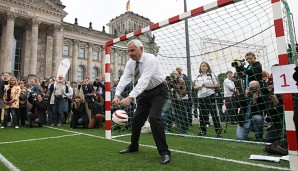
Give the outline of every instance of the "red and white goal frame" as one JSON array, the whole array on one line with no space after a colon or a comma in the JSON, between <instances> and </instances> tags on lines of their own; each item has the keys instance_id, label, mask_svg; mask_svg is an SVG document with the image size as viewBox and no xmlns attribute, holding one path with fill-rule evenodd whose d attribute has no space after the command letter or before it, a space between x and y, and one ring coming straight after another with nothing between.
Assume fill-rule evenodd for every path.
<instances>
[{"instance_id":1,"label":"red and white goal frame","mask_svg":"<svg viewBox=\"0 0 298 171\"><path fill-rule=\"evenodd\" d=\"M202 6L160 22L154 24L150 26L143 28L109 41L105 43L105 77L106 81L105 83L106 89L105 98L106 131L106 139L111 139L112 135L111 130L112 130L111 113L111 73L110 64L111 52L110 47L114 45L115 43L128 40L128 39L139 36L147 32L153 31L184 20L215 10L234 3L237 3L244 0L219 0L212 3ZM286 128L288 144L288 148L290 157L290 168L294 170L298 168L298 150L296 134L295 126L293 120L294 111L292 94L283 94L285 114ZM285 28L282 13L282 0L271 0L273 16L274 20L275 34L277 45L277 49L278 55L279 65L286 65L290 63L288 59L287 46L285 35Z\"/></svg>"}]
</instances>

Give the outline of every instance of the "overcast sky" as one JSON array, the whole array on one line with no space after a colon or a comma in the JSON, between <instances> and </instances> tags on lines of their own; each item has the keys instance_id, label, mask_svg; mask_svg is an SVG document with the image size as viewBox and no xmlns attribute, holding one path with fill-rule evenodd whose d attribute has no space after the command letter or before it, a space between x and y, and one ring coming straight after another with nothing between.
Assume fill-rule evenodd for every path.
<instances>
[{"instance_id":1,"label":"overcast sky","mask_svg":"<svg viewBox=\"0 0 298 171\"><path fill-rule=\"evenodd\" d=\"M89 22L93 22L93 29L102 31L102 26L106 26L107 23L112 19L124 13L126 8L126 4L128 0L61 0L63 4L67 7L64 9L68 14L64 19L65 22L74 23L74 20L77 16L79 25L85 27L89 27ZM179 14L183 13L184 9L183 6L184 0L130 0L130 11L134 11L133 12L148 18L154 23L159 22ZM296 35L298 35L298 0L288 0L289 5L294 17L294 22L296 26ZM187 0L187 6L188 10L190 10L215 1L216 0ZM105 28L108 30L108 27Z\"/></svg>"}]
</instances>

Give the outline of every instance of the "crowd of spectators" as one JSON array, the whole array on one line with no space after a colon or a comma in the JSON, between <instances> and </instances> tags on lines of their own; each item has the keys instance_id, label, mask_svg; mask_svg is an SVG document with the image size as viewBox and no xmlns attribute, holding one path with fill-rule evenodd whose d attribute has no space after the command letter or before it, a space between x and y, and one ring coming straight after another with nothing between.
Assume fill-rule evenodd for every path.
<instances>
[{"instance_id":1,"label":"crowd of spectators","mask_svg":"<svg viewBox=\"0 0 298 171\"><path fill-rule=\"evenodd\" d=\"M235 135L238 140L247 140L249 132L254 132L256 140L264 140L273 141L282 137L283 125L283 114L282 97L273 93L272 77L267 72L262 70L262 65L256 59L255 55L251 52L246 54L245 59L249 66L244 66L244 61L236 61L231 64L235 68L236 72L234 73L230 70L226 72L226 77L221 87L218 79L213 72L208 62L202 62L199 67L199 73L192 85L187 75L182 73L182 67L178 66L166 79L169 90L168 98L163 110L162 117L167 131L171 131L174 128L178 128L179 133L187 133L192 125L194 119L199 119L198 135L203 136L207 135L207 129L210 125L210 114L217 138L220 137L224 127L223 123L236 125L236 130ZM75 129L79 126L85 128L103 128L105 119L105 107L104 103L105 93L105 77L99 77L94 81L86 78L74 87L60 75L56 78L52 78L47 80L32 78L27 82L23 80L18 80L7 73L3 73L0 80L1 112L4 107L4 118L1 124L1 128L5 128L10 125L17 128L24 126L26 122L28 127L42 127L43 125L56 126L60 126L69 122L71 128ZM121 109L126 111L131 119L136 106L133 102L128 107L112 106L112 113L116 110ZM115 91L119 79L114 79L111 88L111 99L114 99ZM121 95L124 98L128 96L127 92L133 88L133 84L129 83ZM267 129L266 137L264 137L264 130L266 124L271 126ZM121 129L115 125L114 129ZM129 130L130 124L126 125ZM223 92L218 91L221 88Z\"/></svg>"},{"instance_id":2,"label":"crowd of spectators","mask_svg":"<svg viewBox=\"0 0 298 171\"><path fill-rule=\"evenodd\" d=\"M69 81L65 81L63 76L59 75L58 77L47 80L32 78L27 82L22 79L18 81L16 77L11 76L7 73L3 73L0 79L0 95L1 99L0 104L0 111L4 108L4 113L3 122L0 121L2 130L8 126L16 128L27 125L29 128L36 127L41 127L45 125L54 126L60 126L69 122L72 129L76 128L80 126L84 128L94 128L96 127L100 129L103 127L104 118L104 92L105 86L102 82L105 78L97 78L93 83L88 77L79 83L77 87L72 86ZM1 117L2 112L0 112L0 119Z\"/></svg>"}]
</instances>

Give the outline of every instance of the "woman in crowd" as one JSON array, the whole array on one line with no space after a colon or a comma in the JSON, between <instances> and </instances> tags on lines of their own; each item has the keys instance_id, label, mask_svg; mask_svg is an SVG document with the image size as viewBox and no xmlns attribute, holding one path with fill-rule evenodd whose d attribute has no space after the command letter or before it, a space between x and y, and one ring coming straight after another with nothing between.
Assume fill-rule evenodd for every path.
<instances>
[{"instance_id":1,"label":"woman in crowd","mask_svg":"<svg viewBox=\"0 0 298 171\"><path fill-rule=\"evenodd\" d=\"M81 125L85 128L87 128L88 122L88 116L86 112L86 110L84 102L82 101L80 96L75 96L74 101L71 106L72 110L71 120L70 127L74 129L78 127L77 126Z\"/></svg>"},{"instance_id":2,"label":"woman in crowd","mask_svg":"<svg viewBox=\"0 0 298 171\"><path fill-rule=\"evenodd\" d=\"M21 125L25 125L25 120L27 120L27 98L28 92L26 86L25 88L25 83L22 81L19 82L20 89L19 106L19 118L21 122Z\"/></svg>"},{"instance_id":3,"label":"woman in crowd","mask_svg":"<svg viewBox=\"0 0 298 171\"><path fill-rule=\"evenodd\" d=\"M8 85L5 87L4 92L3 101L5 109L3 126L0 128L5 128L7 125L8 120L10 116L10 112L12 115L13 126L16 128L19 128L18 116L17 115L17 110L19 110L19 104L20 88L18 85L17 78L12 76L9 80Z\"/></svg>"},{"instance_id":4,"label":"woman in crowd","mask_svg":"<svg viewBox=\"0 0 298 171\"><path fill-rule=\"evenodd\" d=\"M212 72L210 66L207 62L202 62L200 65L200 75L197 76L197 79L194 87L198 92L198 99L200 115L200 131L199 135L203 136L207 134L206 124L209 120L209 113L211 114L217 136L217 137L221 137L220 136L222 129L220 125L219 118L217 115L215 98L215 89L220 87L215 75Z\"/></svg>"}]
</instances>

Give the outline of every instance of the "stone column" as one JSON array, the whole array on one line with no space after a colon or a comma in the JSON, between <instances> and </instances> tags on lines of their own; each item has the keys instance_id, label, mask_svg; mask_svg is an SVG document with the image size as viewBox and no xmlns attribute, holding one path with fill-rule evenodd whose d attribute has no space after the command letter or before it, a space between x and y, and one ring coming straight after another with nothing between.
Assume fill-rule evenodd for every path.
<instances>
[{"instance_id":1,"label":"stone column","mask_svg":"<svg viewBox=\"0 0 298 171\"><path fill-rule=\"evenodd\" d=\"M32 24L31 39L31 51L30 61L29 74L29 78L30 76L34 77L36 76L37 66L37 58L38 42L38 30L40 22L37 18L33 18L32 20Z\"/></svg>"},{"instance_id":2,"label":"stone column","mask_svg":"<svg viewBox=\"0 0 298 171\"><path fill-rule=\"evenodd\" d=\"M5 34L5 43L3 44L4 52L3 57L2 55L3 65L3 71L6 72L11 73L12 71L12 55L14 39L14 26L16 15L17 14L11 13L7 13L7 20Z\"/></svg>"},{"instance_id":3,"label":"stone column","mask_svg":"<svg viewBox=\"0 0 298 171\"><path fill-rule=\"evenodd\" d=\"M119 58L118 53L119 51L116 49L115 48L114 54L113 58L114 57L113 61L114 59L113 67L113 71L114 75L113 73L113 78L110 79L112 80L116 78L118 78L118 62Z\"/></svg>"},{"instance_id":4,"label":"stone column","mask_svg":"<svg viewBox=\"0 0 298 171\"><path fill-rule=\"evenodd\" d=\"M53 29L51 28L50 28L46 30L47 34L46 41L46 49L45 66L45 78L48 79L52 76L54 76L53 73L53 71L52 66L54 62L53 59L53 36L52 38L53 33Z\"/></svg>"},{"instance_id":5,"label":"stone column","mask_svg":"<svg viewBox=\"0 0 298 171\"><path fill-rule=\"evenodd\" d=\"M25 29L25 37L24 44L25 42L24 51L24 61L23 72L23 76L26 78L28 78L29 72L29 67L31 66L30 63L30 59L31 43L31 32L32 28L31 25L27 24L25 27L26 31Z\"/></svg>"},{"instance_id":6,"label":"stone column","mask_svg":"<svg viewBox=\"0 0 298 171\"><path fill-rule=\"evenodd\" d=\"M77 63L79 51L79 47L78 47L80 42L78 41L80 40L74 40L73 50L72 65L72 82L77 83Z\"/></svg>"},{"instance_id":7,"label":"stone column","mask_svg":"<svg viewBox=\"0 0 298 171\"><path fill-rule=\"evenodd\" d=\"M2 30L1 45L0 60L0 73L4 72L4 68L5 62L4 64L5 55L4 57L5 49L4 49L6 34L6 20L3 19L1 22L2 22Z\"/></svg>"},{"instance_id":8,"label":"stone column","mask_svg":"<svg viewBox=\"0 0 298 171\"><path fill-rule=\"evenodd\" d=\"M59 65L61 61L58 55L59 39L60 25L54 25L53 30L53 50L52 67L52 76L56 76L57 74Z\"/></svg>"},{"instance_id":9,"label":"stone column","mask_svg":"<svg viewBox=\"0 0 298 171\"><path fill-rule=\"evenodd\" d=\"M57 48L58 46L57 51L57 59L58 63L57 70L55 71L59 71L58 70L59 65L62 60L63 52L63 40L64 42L63 35L63 26L61 25L59 25L57 34L58 35L57 38Z\"/></svg>"},{"instance_id":10,"label":"stone column","mask_svg":"<svg viewBox=\"0 0 298 171\"><path fill-rule=\"evenodd\" d=\"M93 48L94 44L93 43L89 43L88 51L87 66L87 75L91 80L92 78L92 64L93 52Z\"/></svg>"}]
</instances>

